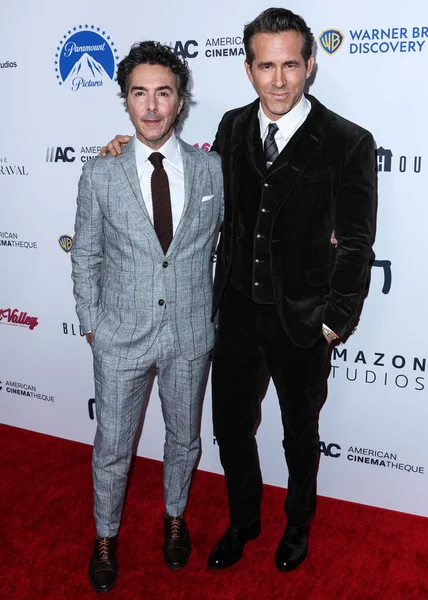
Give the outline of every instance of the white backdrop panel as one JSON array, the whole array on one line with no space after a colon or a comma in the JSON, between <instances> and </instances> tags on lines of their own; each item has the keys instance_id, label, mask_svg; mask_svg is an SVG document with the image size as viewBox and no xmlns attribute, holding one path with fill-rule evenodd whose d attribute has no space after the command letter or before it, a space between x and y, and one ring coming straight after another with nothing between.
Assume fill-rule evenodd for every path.
<instances>
[{"instance_id":1,"label":"white backdrop panel","mask_svg":"<svg viewBox=\"0 0 428 600\"><path fill-rule=\"evenodd\" d=\"M96 421L89 418L93 389L91 352L79 331L72 294L69 255L60 248L58 237L73 234L77 182L84 162L117 132L133 132L117 92L119 87L106 73L100 86L73 90L55 61L70 37L82 30L101 36L112 61L125 55L134 41L152 39L173 44L179 52L187 49L194 82L192 107L182 129L182 139L200 146L211 144L219 121L225 110L251 102L255 95L244 73L241 38L243 25L265 8L267 4L251 0L243 7L221 0L211 5L189 0L182 6L168 0L155 9L130 0L125 10L109 0L60 4L49 0L4 5L0 27L0 237L1 317L0 418L5 423L92 444ZM422 0L408 0L405 13L400 4L363 0L353 5L338 0L289 2L288 7L304 16L316 36L330 28L344 35L342 46L332 55L317 46L317 73L309 91L333 110L371 130L383 155L379 183L378 235L375 248L377 261L390 261L392 274L390 289L382 265L373 267L371 288L357 332L333 356L328 399L321 416L322 456L318 490L325 495L426 516L428 503L428 448L425 431L428 418L426 368L426 264L427 247L425 191L428 187L426 161L428 125L425 115L428 87L424 74L428 56L428 4ZM262 405L263 419L258 434L264 482L285 487L286 471L282 450L280 416L274 389L270 386ZM161 460L163 451L163 425L155 381L138 450L139 454ZM221 473L211 425L210 392L207 388L202 425L203 451L200 468ZM24 323L29 316L38 319L33 329ZM354 52L364 43L368 52ZM14 314L21 318L21 323L13 323Z\"/></svg>"}]
</instances>

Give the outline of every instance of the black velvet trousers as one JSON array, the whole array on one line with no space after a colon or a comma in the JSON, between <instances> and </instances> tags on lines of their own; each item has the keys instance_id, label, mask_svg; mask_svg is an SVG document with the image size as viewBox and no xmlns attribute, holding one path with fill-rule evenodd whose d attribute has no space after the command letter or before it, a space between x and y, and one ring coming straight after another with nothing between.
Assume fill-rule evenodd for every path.
<instances>
[{"instance_id":1,"label":"black velvet trousers","mask_svg":"<svg viewBox=\"0 0 428 600\"><path fill-rule=\"evenodd\" d=\"M288 522L293 525L307 525L314 516L316 507L316 483L319 460L319 443L318 424L319 412L325 399L329 347L320 330L320 338L314 346L308 349L298 349L289 340L280 322L275 305L260 305L243 295L229 284L220 309L219 323L214 351L212 376L214 433L219 444L221 461L225 472L231 524L241 528L249 526L260 517L262 483L255 432L260 418L261 401L271 375L279 399L284 433L283 446L289 473L285 510Z\"/></svg>"}]
</instances>

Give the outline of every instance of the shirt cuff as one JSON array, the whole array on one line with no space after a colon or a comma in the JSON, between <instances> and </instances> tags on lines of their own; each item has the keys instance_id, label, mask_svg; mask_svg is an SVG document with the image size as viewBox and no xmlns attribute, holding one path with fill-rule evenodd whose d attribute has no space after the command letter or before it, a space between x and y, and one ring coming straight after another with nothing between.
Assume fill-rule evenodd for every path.
<instances>
[{"instance_id":1,"label":"shirt cuff","mask_svg":"<svg viewBox=\"0 0 428 600\"><path fill-rule=\"evenodd\" d=\"M322 327L323 329L323 333L328 337L336 339L340 338L339 337L337 334L326 325L323 323Z\"/></svg>"}]
</instances>

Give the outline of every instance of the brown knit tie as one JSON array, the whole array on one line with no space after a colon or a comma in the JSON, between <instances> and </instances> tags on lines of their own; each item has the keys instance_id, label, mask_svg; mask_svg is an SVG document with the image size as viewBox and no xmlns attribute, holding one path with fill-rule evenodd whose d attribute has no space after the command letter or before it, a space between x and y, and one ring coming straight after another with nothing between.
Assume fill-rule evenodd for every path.
<instances>
[{"instance_id":1,"label":"brown knit tie","mask_svg":"<svg viewBox=\"0 0 428 600\"><path fill-rule=\"evenodd\" d=\"M173 225L169 183L167 174L162 164L164 157L160 152L153 152L148 158L154 168L151 178L151 184L153 211L154 225L155 230L165 255L169 247L173 237Z\"/></svg>"}]
</instances>

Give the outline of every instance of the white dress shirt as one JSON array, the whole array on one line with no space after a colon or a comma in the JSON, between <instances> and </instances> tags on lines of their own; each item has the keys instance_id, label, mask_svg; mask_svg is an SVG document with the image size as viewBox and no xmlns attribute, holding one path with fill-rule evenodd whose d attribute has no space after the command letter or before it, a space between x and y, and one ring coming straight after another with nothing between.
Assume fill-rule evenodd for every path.
<instances>
[{"instance_id":1,"label":"white dress shirt","mask_svg":"<svg viewBox=\"0 0 428 600\"><path fill-rule=\"evenodd\" d=\"M183 162L181 154L181 150L175 132L157 152L160 152L165 158L162 163L167 174L169 182L173 225L173 235L175 233L183 211L185 198L184 185L184 175ZM146 145L140 142L135 135L135 153L137 170L142 194L150 218L153 224L153 210L151 188L151 178L154 168L148 158L154 151Z\"/></svg>"},{"instance_id":2,"label":"white dress shirt","mask_svg":"<svg viewBox=\"0 0 428 600\"><path fill-rule=\"evenodd\" d=\"M311 109L311 103L303 94L302 97L296 106L295 106L287 113L277 120L273 121L266 116L261 105L258 114L262 143L263 144L268 132L268 127L271 122L273 122L277 124L279 128L275 135L275 140L280 154L284 148L294 134L306 119Z\"/></svg>"}]
</instances>

